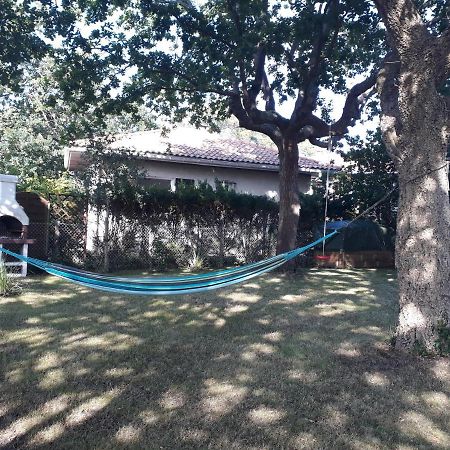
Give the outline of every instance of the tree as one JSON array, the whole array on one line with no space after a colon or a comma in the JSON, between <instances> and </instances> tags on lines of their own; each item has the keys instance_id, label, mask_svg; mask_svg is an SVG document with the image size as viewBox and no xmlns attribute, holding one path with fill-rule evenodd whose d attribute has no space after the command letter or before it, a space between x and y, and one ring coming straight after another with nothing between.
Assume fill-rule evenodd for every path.
<instances>
[{"instance_id":1,"label":"tree","mask_svg":"<svg viewBox=\"0 0 450 450\"><path fill-rule=\"evenodd\" d=\"M188 116L194 125L206 124L213 127L215 119L222 119L231 114L236 117L241 127L268 136L278 148L280 163L280 215L277 251L282 252L294 247L299 214L299 203L297 182L298 166L298 143L308 140L316 145L325 145L319 140L331 134L338 138L343 137L358 118L366 93L375 83L376 71L347 91L346 78L365 73L368 67L375 64L383 47L377 16L365 0L324 0L292 1L288 10L284 2L220 0L208 1L197 7L188 1L82 2L83 14L91 33L72 33L66 36L64 48L60 53L63 62L62 81L68 95L77 91L85 91L84 102L95 101L99 96L112 98L104 105L111 110L138 100L145 101L155 109L176 121ZM329 112L320 93L322 88L330 88L339 93L348 92L346 102L338 120L333 123L329 118ZM282 103L289 97L296 98L295 106L289 117L283 117L277 110L277 99ZM77 11L75 2L65 7ZM126 72L131 76L131 82L126 82ZM323 114L318 116L319 106Z\"/></svg>"},{"instance_id":2,"label":"tree","mask_svg":"<svg viewBox=\"0 0 450 450\"><path fill-rule=\"evenodd\" d=\"M330 195L329 213L331 217L352 218L374 204L389 192L397 182L397 175L394 165L387 152L384 143L382 142L380 130L370 133L365 142L358 139L348 139L352 149L341 154L346 164L344 170L336 175L332 183L333 189ZM390 197L373 209L371 214L377 221L385 226L395 229L396 225L396 214L398 199L397 190Z\"/></svg>"},{"instance_id":3,"label":"tree","mask_svg":"<svg viewBox=\"0 0 450 450\"><path fill-rule=\"evenodd\" d=\"M450 28L448 24L448 4L439 1L415 3L411 0L375 0L375 4L386 28L390 49L389 57L379 75L377 83L381 101L381 127L384 142L398 172L399 184L399 201L396 249L396 264L398 269L400 314L396 332L396 347L403 349L423 348L429 352L435 352L442 328L449 328L450 308L450 226L449 185L446 158L450 129L450 98L443 95L445 83L450 76ZM427 23L424 18L432 15L433 19Z\"/></svg>"},{"instance_id":4,"label":"tree","mask_svg":"<svg viewBox=\"0 0 450 450\"><path fill-rule=\"evenodd\" d=\"M69 120L66 108L55 100L55 83L51 81L49 64L45 63L28 65L21 78L21 92L15 92L7 88L3 88L3 100L0 110L0 172L19 175L22 190L32 184L36 186L46 179L55 179L61 177L64 170L62 150L62 144L73 119Z\"/></svg>"},{"instance_id":5,"label":"tree","mask_svg":"<svg viewBox=\"0 0 450 450\"><path fill-rule=\"evenodd\" d=\"M77 102L68 102L64 100L55 76L55 62L50 56L41 61L23 65L23 71L21 79L21 91L17 92L4 88L3 102L0 107L0 172L18 175L20 180L20 189L38 192L44 195L53 192L70 192L77 188L76 184L64 168L63 148L75 140L99 134L105 136L116 133L137 131L154 128L154 119L146 108L137 108L136 114L126 113L97 116L92 106L85 106L80 110Z\"/></svg>"},{"instance_id":6,"label":"tree","mask_svg":"<svg viewBox=\"0 0 450 450\"><path fill-rule=\"evenodd\" d=\"M24 0L20 2L8 0L0 0L0 9L1 13L0 22L0 86L8 87L17 91L22 87L20 81L23 71L23 64L34 60L43 56L49 51L50 47L45 41L42 34L38 34L37 31L45 29L49 31L51 37L52 23L52 12L54 11L51 1L36 1Z\"/></svg>"}]
</instances>

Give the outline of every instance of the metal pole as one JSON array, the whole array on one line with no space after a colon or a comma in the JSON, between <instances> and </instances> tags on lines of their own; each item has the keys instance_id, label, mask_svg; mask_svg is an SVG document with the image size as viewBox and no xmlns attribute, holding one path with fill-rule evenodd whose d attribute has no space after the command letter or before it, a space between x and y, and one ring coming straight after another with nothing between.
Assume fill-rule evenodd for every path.
<instances>
[{"instance_id":1,"label":"metal pole","mask_svg":"<svg viewBox=\"0 0 450 450\"><path fill-rule=\"evenodd\" d=\"M326 179L325 203L324 217L323 236L324 238L326 234L326 223L328 208L329 186L329 179L331 163L331 156L330 154L330 159L328 165ZM328 147L328 151L331 152L333 151L332 138L331 130L330 128L329 134ZM325 239L322 243L322 256L324 256L325 248Z\"/></svg>"}]
</instances>

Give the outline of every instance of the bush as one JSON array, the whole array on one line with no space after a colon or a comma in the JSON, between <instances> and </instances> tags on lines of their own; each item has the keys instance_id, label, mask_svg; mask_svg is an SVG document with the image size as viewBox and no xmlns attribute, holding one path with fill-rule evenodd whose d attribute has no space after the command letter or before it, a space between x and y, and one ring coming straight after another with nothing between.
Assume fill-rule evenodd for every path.
<instances>
[{"instance_id":1,"label":"bush","mask_svg":"<svg viewBox=\"0 0 450 450\"><path fill-rule=\"evenodd\" d=\"M21 287L15 282L13 280L9 275L3 262L0 262L0 296L12 296L17 295L21 293Z\"/></svg>"},{"instance_id":2,"label":"bush","mask_svg":"<svg viewBox=\"0 0 450 450\"><path fill-rule=\"evenodd\" d=\"M166 243L161 240L155 240L152 245L151 258L151 265L153 269L160 270L164 270L171 269L180 268L178 259L180 252L180 250L176 244L172 243Z\"/></svg>"},{"instance_id":3,"label":"bush","mask_svg":"<svg viewBox=\"0 0 450 450\"><path fill-rule=\"evenodd\" d=\"M205 264L205 262L203 258L198 255L199 254L194 253L188 260L187 264L187 268L191 271L198 271L204 268Z\"/></svg>"},{"instance_id":4,"label":"bush","mask_svg":"<svg viewBox=\"0 0 450 450\"><path fill-rule=\"evenodd\" d=\"M214 256L209 256L205 258L205 263L207 267L215 269L220 268L228 267L230 266L234 266L238 264L237 258L234 256L224 256L222 257L218 255L212 255Z\"/></svg>"}]
</instances>

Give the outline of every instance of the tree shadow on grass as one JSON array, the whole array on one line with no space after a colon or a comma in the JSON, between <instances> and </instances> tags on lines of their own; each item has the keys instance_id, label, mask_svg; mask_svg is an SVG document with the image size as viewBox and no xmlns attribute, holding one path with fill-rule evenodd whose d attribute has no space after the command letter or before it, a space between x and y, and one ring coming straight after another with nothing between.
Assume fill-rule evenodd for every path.
<instances>
[{"instance_id":1,"label":"tree shadow on grass","mask_svg":"<svg viewBox=\"0 0 450 450\"><path fill-rule=\"evenodd\" d=\"M131 448L167 449L196 448L250 449L299 448L444 448L448 445L450 372L447 360L426 360L388 352L385 342L395 322L395 276L389 271L337 271L304 270L291 276L276 274L239 286L202 295L154 298L107 295L47 278L32 280L21 298L0 300L1 352L0 448L50 448L54 449Z\"/></svg>"}]
</instances>

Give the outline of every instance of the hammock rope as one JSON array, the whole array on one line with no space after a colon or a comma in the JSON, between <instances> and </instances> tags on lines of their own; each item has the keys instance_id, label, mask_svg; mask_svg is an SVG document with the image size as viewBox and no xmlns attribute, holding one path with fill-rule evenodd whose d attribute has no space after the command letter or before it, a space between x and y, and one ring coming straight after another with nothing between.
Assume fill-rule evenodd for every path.
<instances>
[{"instance_id":1,"label":"hammock rope","mask_svg":"<svg viewBox=\"0 0 450 450\"><path fill-rule=\"evenodd\" d=\"M182 277L120 277L98 274L24 256L3 248L0 251L21 261L26 262L45 271L50 274L80 285L105 291L139 295L164 295L196 293L228 286L248 280L278 268L290 260L337 234L337 231L333 231L310 244L258 262L224 270L196 275L190 275Z\"/></svg>"}]
</instances>

